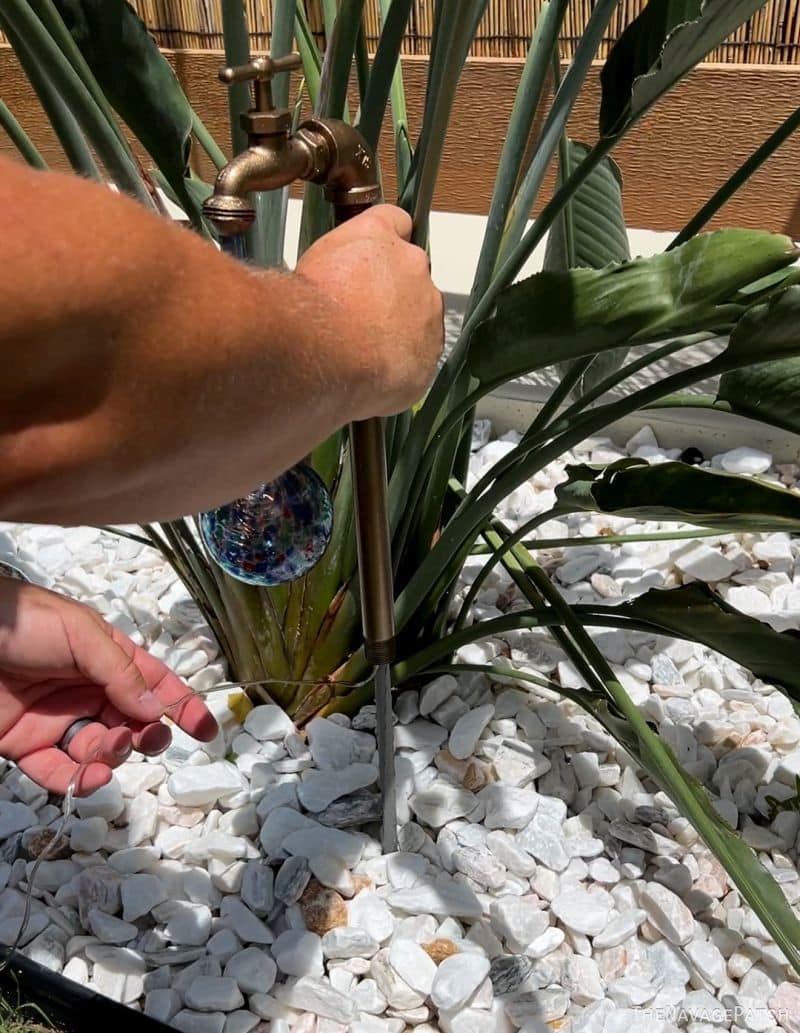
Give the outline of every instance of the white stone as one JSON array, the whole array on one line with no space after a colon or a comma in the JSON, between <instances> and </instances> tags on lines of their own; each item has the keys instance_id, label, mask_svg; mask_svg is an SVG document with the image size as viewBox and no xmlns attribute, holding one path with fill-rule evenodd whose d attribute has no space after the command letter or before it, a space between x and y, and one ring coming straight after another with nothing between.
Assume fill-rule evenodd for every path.
<instances>
[{"instance_id":1,"label":"white stone","mask_svg":"<svg viewBox=\"0 0 800 1033\"><path fill-rule=\"evenodd\" d=\"M560 929L550 926L541 935L532 941L527 946L524 953L529 957L536 959L543 958L557 949L565 940L565 933Z\"/></svg>"},{"instance_id":2,"label":"white stone","mask_svg":"<svg viewBox=\"0 0 800 1033\"><path fill-rule=\"evenodd\" d=\"M228 961L224 970L224 976L235 980L241 991L246 994L261 993L268 993L275 982L277 968L275 963L268 953L256 947L248 947L232 956Z\"/></svg>"},{"instance_id":3,"label":"white stone","mask_svg":"<svg viewBox=\"0 0 800 1033\"><path fill-rule=\"evenodd\" d=\"M713 942L701 940L695 940L686 945L685 952L700 976L717 988L724 986L726 976L726 961L719 949Z\"/></svg>"},{"instance_id":4,"label":"white stone","mask_svg":"<svg viewBox=\"0 0 800 1033\"><path fill-rule=\"evenodd\" d=\"M527 826L532 819L538 807L539 795L535 790L495 783L489 785L481 791L480 798L485 804L486 812L484 822L487 829L509 829L518 830Z\"/></svg>"},{"instance_id":5,"label":"white stone","mask_svg":"<svg viewBox=\"0 0 800 1033\"><path fill-rule=\"evenodd\" d=\"M425 879L412 888L395 891L389 894L387 901L392 908L411 914L429 914L478 919L483 913L483 907L470 887L454 880L440 880L433 882Z\"/></svg>"},{"instance_id":6,"label":"white stone","mask_svg":"<svg viewBox=\"0 0 800 1033\"><path fill-rule=\"evenodd\" d=\"M249 1011L245 1010L239 1010L228 1014L226 1018L223 1033L249 1033L257 1027L260 1023L260 1018Z\"/></svg>"},{"instance_id":7,"label":"white stone","mask_svg":"<svg viewBox=\"0 0 800 1033\"><path fill-rule=\"evenodd\" d=\"M323 973L323 954L321 938L317 934L303 930L292 929L283 933L276 939L272 949L273 957L279 969L287 975L300 977L304 976L321 977Z\"/></svg>"},{"instance_id":8,"label":"white stone","mask_svg":"<svg viewBox=\"0 0 800 1033\"><path fill-rule=\"evenodd\" d=\"M397 749L418 751L435 750L444 742L448 734L446 728L427 720L418 719L406 725L395 725L395 743Z\"/></svg>"},{"instance_id":9,"label":"white stone","mask_svg":"<svg viewBox=\"0 0 800 1033\"><path fill-rule=\"evenodd\" d=\"M290 854L308 859L327 853L340 857L345 863L355 866L361 858L364 850L364 841L356 835L336 829L319 826L300 829L287 836L283 843L283 848Z\"/></svg>"},{"instance_id":10,"label":"white stone","mask_svg":"<svg viewBox=\"0 0 800 1033\"><path fill-rule=\"evenodd\" d=\"M666 887L656 883L648 883L640 893L641 907L646 911L648 919L663 936L672 943L681 946L687 944L692 938L695 927L695 921L691 912L679 897Z\"/></svg>"},{"instance_id":11,"label":"white stone","mask_svg":"<svg viewBox=\"0 0 800 1033\"><path fill-rule=\"evenodd\" d=\"M0 839L4 840L17 833L32 827L38 824L36 811L23 803L12 802L5 800L0 800Z\"/></svg>"},{"instance_id":12,"label":"white stone","mask_svg":"<svg viewBox=\"0 0 800 1033\"><path fill-rule=\"evenodd\" d=\"M516 835L516 841L519 846L553 871L560 872L566 869L570 860L566 847L563 832L563 821L542 809L540 800L540 806L530 823Z\"/></svg>"},{"instance_id":13,"label":"white stone","mask_svg":"<svg viewBox=\"0 0 800 1033\"><path fill-rule=\"evenodd\" d=\"M599 895L576 887L558 894L551 903L551 909L562 924L572 931L589 936L595 936L603 931L609 920L610 904Z\"/></svg>"},{"instance_id":14,"label":"white stone","mask_svg":"<svg viewBox=\"0 0 800 1033\"><path fill-rule=\"evenodd\" d=\"M103 847L108 831L108 823L104 818L97 816L76 821L70 828L70 848L76 852L93 853Z\"/></svg>"},{"instance_id":15,"label":"white stone","mask_svg":"<svg viewBox=\"0 0 800 1033\"><path fill-rule=\"evenodd\" d=\"M280 996L283 1003L298 1010L307 1011L323 1018L327 1018L346 1026L358 1018L358 1009L351 999L335 990L330 985L319 980L303 976L294 984L286 987Z\"/></svg>"},{"instance_id":16,"label":"white stone","mask_svg":"<svg viewBox=\"0 0 800 1033\"><path fill-rule=\"evenodd\" d=\"M332 779L328 772L320 771L311 771L298 785L298 798L305 809L315 813L323 810L336 800L375 783L378 777L378 771L374 764L355 763L337 770L336 777Z\"/></svg>"},{"instance_id":17,"label":"white stone","mask_svg":"<svg viewBox=\"0 0 800 1033\"><path fill-rule=\"evenodd\" d=\"M618 946L635 935L639 927L644 921L647 915L643 909L633 909L624 912L611 919L602 931L593 937L593 946L596 950Z\"/></svg>"},{"instance_id":18,"label":"white stone","mask_svg":"<svg viewBox=\"0 0 800 1033\"><path fill-rule=\"evenodd\" d=\"M489 969L489 960L478 953L460 953L444 959L438 967L431 992L431 1000L436 1007L443 1011L452 1011L462 1008L488 975Z\"/></svg>"},{"instance_id":19,"label":"white stone","mask_svg":"<svg viewBox=\"0 0 800 1033\"><path fill-rule=\"evenodd\" d=\"M245 857L250 853L251 845L246 838L242 837L229 835L220 831L214 831L201 836L187 844L183 852L184 859L190 863L201 862L213 858L223 861L230 862Z\"/></svg>"},{"instance_id":20,"label":"white stone","mask_svg":"<svg viewBox=\"0 0 800 1033\"><path fill-rule=\"evenodd\" d=\"M322 949L326 958L332 959L371 958L379 950L379 944L366 929L348 926L331 929L322 938Z\"/></svg>"},{"instance_id":21,"label":"white stone","mask_svg":"<svg viewBox=\"0 0 800 1033\"><path fill-rule=\"evenodd\" d=\"M192 981L184 995L184 1002L191 1009L203 1012L232 1011L241 1007L244 1003L244 999L235 979L227 977L200 976Z\"/></svg>"},{"instance_id":22,"label":"white stone","mask_svg":"<svg viewBox=\"0 0 800 1033\"><path fill-rule=\"evenodd\" d=\"M124 801L119 783L113 776L110 782L93 793L75 800L75 810L80 818L102 817L107 821L112 821L120 815L124 808Z\"/></svg>"},{"instance_id":23,"label":"white stone","mask_svg":"<svg viewBox=\"0 0 800 1033\"><path fill-rule=\"evenodd\" d=\"M472 756L482 733L494 715L495 708L493 703L487 703L468 712L458 719L450 734L449 745L450 754L458 759L466 759Z\"/></svg>"},{"instance_id":24,"label":"white stone","mask_svg":"<svg viewBox=\"0 0 800 1033\"><path fill-rule=\"evenodd\" d=\"M335 890L348 899L354 895L355 887L352 875L347 865L342 859L328 854L308 859L308 864L312 874L323 885Z\"/></svg>"},{"instance_id":25,"label":"white stone","mask_svg":"<svg viewBox=\"0 0 800 1033\"><path fill-rule=\"evenodd\" d=\"M145 997L144 1014L160 1022L168 1024L178 1014L182 1006L181 998L174 989L166 988L150 990Z\"/></svg>"},{"instance_id":26,"label":"white stone","mask_svg":"<svg viewBox=\"0 0 800 1033\"><path fill-rule=\"evenodd\" d=\"M392 933L394 929L394 919L388 906L375 892L365 889L357 894L347 905L349 925L365 930L378 943L384 942Z\"/></svg>"},{"instance_id":27,"label":"white stone","mask_svg":"<svg viewBox=\"0 0 800 1033\"><path fill-rule=\"evenodd\" d=\"M175 802L182 806L200 806L216 803L219 799L229 796L246 788L246 784L241 774L234 764L224 761L219 761L208 764L182 767L172 774L167 783L169 792Z\"/></svg>"},{"instance_id":28,"label":"white stone","mask_svg":"<svg viewBox=\"0 0 800 1033\"><path fill-rule=\"evenodd\" d=\"M319 768L325 770L340 770L356 763L371 763L375 750L375 739L371 735L344 727L334 721L324 718L314 718L307 727L308 745L315 764Z\"/></svg>"},{"instance_id":29,"label":"white stone","mask_svg":"<svg viewBox=\"0 0 800 1033\"><path fill-rule=\"evenodd\" d=\"M211 911L207 906L178 900L168 900L154 907L152 914L157 921L164 924L165 935L172 943L188 946L204 946L210 935L212 918Z\"/></svg>"},{"instance_id":30,"label":"white stone","mask_svg":"<svg viewBox=\"0 0 800 1033\"><path fill-rule=\"evenodd\" d=\"M395 939L389 947L389 963L401 979L413 989L427 997L431 992L437 972L436 964L420 945L405 937Z\"/></svg>"},{"instance_id":31,"label":"white stone","mask_svg":"<svg viewBox=\"0 0 800 1033\"><path fill-rule=\"evenodd\" d=\"M168 894L161 880L156 875L145 873L130 875L122 883L120 888L123 911L123 918L127 921L133 921L148 914L157 906L167 899Z\"/></svg>"},{"instance_id":32,"label":"white stone","mask_svg":"<svg viewBox=\"0 0 800 1033\"><path fill-rule=\"evenodd\" d=\"M172 1019L172 1025L182 1033L223 1033L226 1019L225 1014L221 1012L209 1013L202 1013L186 1009L181 1011Z\"/></svg>"},{"instance_id":33,"label":"white stone","mask_svg":"<svg viewBox=\"0 0 800 1033\"><path fill-rule=\"evenodd\" d=\"M673 551L673 562L680 571L698 580L713 582L723 581L736 571L736 565L721 554L718 550L714 549L702 542L691 541Z\"/></svg>"},{"instance_id":34,"label":"white stone","mask_svg":"<svg viewBox=\"0 0 800 1033\"><path fill-rule=\"evenodd\" d=\"M88 923L89 929L102 943L120 945L129 943L138 935L138 930L136 926L115 917L97 909L91 909L88 916Z\"/></svg>"},{"instance_id":35,"label":"white stone","mask_svg":"<svg viewBox=\"0 0 800 1033\"><path fill-rule=\"evenodd\" d=\"M392 886L396 890L413 887L425 873L428 867L428 861L422 855L401 851L386 855L386 869L388 879Z\"/></svg>"},{"instance_id":36,"label":"white stone","mask_svg":"<svg viewBox=\"0 0 800 1033\"><path fill-rule=\"evenodd\" d=\"M264 922L259 918L240 900L233 896L226 896L223 900L220 907L220 917L228 927L232 929L243 942L255 944L271 944L274 938L272 932Z\"/></svg>"},{"instance_id":37,"label":"white stone","mask_svg":"<svg viewBox=\"0 0 800 1033\"><path fill-rule=\"evenodd\" d=\"M758 475L766 472L772 464L774 458L769 454L748 446L740 446L720 455L719 460L722 469L729 473Z\"/></svg>"},{"instance_id":38,"label":"white stone","mask_svg":"<svg viewBox=\"0 0 800 1033\"><path fill-rule=\"evenodd\" d=\"M145 963L133 950L97 945L92 949L91 956L93 966L91 987L98 992L123 1004L130 1004L138 1000L142 995L144 987Z\"/></svg>"},{"instance_id":39,"label":"white stone","mask_svg":"<svg viewBox=\"0 0 800 1033\"><path fill-rule=\"evenodd\" d=\"M128 761L115 771L115 777L121 789L123 796L127 798L134 798L143 793L157 788L166 778L166 770L161 764L145 763L136 763Z\"/></svg>"},{"instance_id":40,"label":"white stone","mask_svg":"<svg viewBox=\"0 0 800 1033\"><path fill-rule=\"evenodd\" d=\"M247 715L244 722L244 730L259 741L283 740L288 735L295 731L295 726L286 713L278 706L271 704L255 706Z\"/></svg>"},{"instance_id":41,"label":"white stone","mask_svg":"<svg viewBox=\"0 0 800 1033\"><path fill-rule=\"evenodd\" d=\"M419 706L419 713L427 717L458 690L458 683L455 677L446 674L438 677L424 686L420 693Z\"/></svg>"},{"instance_id":42,"label":"white stone","mask_svg":"<svg viewBox=\"0 0 800 1033\"><path fill-rule=\"evenodd\" d=\"M787 1033L800 1033L800 987L793 983L784 982L779 984L769 999L768 1004L776 1023L782 1027Z\"/></svg>"},{"instance_id":43,"label":"white stone","mask_svg":"<svg viewBox=\"0 0 800 1033\"><path fill-rule=\"evenodd\" d=\"M541 908L536 898L507 895L492 902L490 906L491 926L496 935L504 939L512 952L517 953L523 952L527 946L544 933L550 924L547 912Z\"/></svg>"},{"instance_id":44,"label":"white stone","mask_svg":"<svg viewBox=\"0 0 800 1033\"><path fill-rule=\"evenodd\" d=\"M414 794L409 801L412 811L420 821L434 828L439 828L451 821L469 814L477 807L478 800L471 792L444 782L437 782L428 789Z\"/></svg>"}]
</instances>

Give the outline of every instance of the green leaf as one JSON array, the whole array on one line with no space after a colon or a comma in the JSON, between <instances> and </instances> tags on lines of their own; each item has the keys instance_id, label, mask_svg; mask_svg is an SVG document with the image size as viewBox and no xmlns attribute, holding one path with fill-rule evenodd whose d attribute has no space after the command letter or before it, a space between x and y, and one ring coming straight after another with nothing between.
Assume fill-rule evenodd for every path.
<instances>
[{"instance_id":1,"label":"green leaf","mask_svg":"<svg viewBox=\"0 0 800 1033\"><path fill-rule=\"evenodd\" d=\"M758 363L724 374L720 381L717 398L717 406L738 415L748 417L800 435L800 358L793 357L765 363Z\"/></svg>"},{"instance_id":2,"label":"green leaf","mask_svg":"<svg viewBox=\"0 0 800 1033\"><path fill-rule=\"evenodd\" d=\"M649 463L644 459L623 459L603 467L585 464L566 466L567 480L557 485L555 491L559 504L574 511L584 510L626 516L644 520L675 521L742 531L800 531L800 495L757 479L704 469L679 462Z\"/></svg>"},{"instance_id":3,"label":"green leaf","mask_svg":"<svg viewBox=\"0 0 800 1033\"><path fill-rule=\"evenodd\" d=\"M604 137L618 137L702 59L765 4L767 0L650 0L639 16L628 26L612 49L601 73L602 98L600 114L600 134Z\"/></svg>"},{"instance_id":4,"label":"green leaf","mask_svg":"<svg viewBox=\"0 0 800 1033\"><path fill-rule=\"evenodd\" d=\"M55 0L55 4L91 70L111 104L149 153L189 215L199 221L199 214L184 184L188 164L193 118L191 107L175 75L139 16L125 0Z\"/></svg>"},{"instance_id":5,"label":"green leaf","mask_svg":"<svg viewBox=\"0 0 800 1033\"><path fill-rule=\"evenodd\" d=\"M718 327L720 320L719 306L746 285L792 263L798 255L790 238L755 230L731 229L698 236L675 250L598 270L580 269L563 272L542 272L502 290L498 297L495 312L474 330L468 359L472 374L486 386L493 386L564 360L592 355L634 341L641 344L662 337Z\"/></svg>"},{"instance_id":6,"label":"green leaf","mask_svg":"<svg viewBox=\"0 0 800 1033\"><path fill-rule=\"evenodd\" d=\"M745 366L726 373L721 377L717 395L717 405L735 413L796 433L800 433L800 357L790 357L800 349L800 286L791 286L766 303L755 306L743 316L731 337L729 350L740 352L747 348L755 358L765 350L785 349L791 356Z\"/></svg>"},{"instance_id":7,"label":"green leaf","mask_svg":"<svg viewBox=\"0 0 800 1033\"><path fill-rule=\"evenodd\" d=\"M631 259L622 202L622 174L616 162L607 156L591 173L565 207L565 211L556 219L549 234L544 261L545 270L561 271L577 267L601 269L610 263L620 263ZM567 140L567 166L563 174L568 177L588 155L592 149L579 141ZM570 216L574 254L570 255L567 248L566 215Z\"/></svg>"},{"instance_id":8,"label":"green leaf","mask_svg":"<svg viewBox=\"0 0 800 1033\"><path fill-rule=\"evenodd\" d=\"M543 268L549 271L563 271L578 267L600 269L609 264L618 264L631 259L623 205L621 170L613 159L608 155L593 170L566 205L549 232ZM628 349L620 348L596 356L571 390L579 396L622 367ZM590 153L591 148L580 142L567 140L561 152L563 161L562 177L566 179ZM563 377L573 364L567 363L558 366Z\"/></svg>"},{"instance_id":9,"label":"green leaf","mask_svg":"<svg viewBox=\"0 0 800 1033\"><path fill-rule=\"evenodd\" d=\"M4 102L0 99L0 125L23 158L30 166L44 171L48 167L42 156L16 118Z\"/></svg>"},{"instance_id":10,"label":"green leaf","mask_svg":"<svg viewBox=\"0 0 800 1033\"><path fill-rule=\"evenodd\" d=\"M677 589L663 590L653 589L634 599L613 607L601 608L640 626L644 623L661 634L698 642L736 661L764 681L780 687L794 700L800 702L800 633L794 630L776 631L766 623L742 613L725 602L706 585L698 582ZM583 623L591 624L591 615L582 614Z\"/></svg>"}]
</instances>

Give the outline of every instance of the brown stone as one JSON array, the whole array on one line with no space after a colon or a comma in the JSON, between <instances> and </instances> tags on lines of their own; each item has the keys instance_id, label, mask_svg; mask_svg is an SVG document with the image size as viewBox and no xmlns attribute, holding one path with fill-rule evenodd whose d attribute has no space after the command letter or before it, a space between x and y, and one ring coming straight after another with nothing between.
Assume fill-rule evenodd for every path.
<instances>
[{"instance_id":1,"label":"brown stone","mask_svg":"<svg viewBox=\"0 0 800 1033\"><path fill-rule=\"evenodd\" d=\"M474 760L468 764L462 780L462 784L465 789L474 792L478 792L492 781L494 781L493 770L490 766Z\"/></svg>"},{"instance_id":2,"label":"brown stone","mask_svg":"<svg viewBox=\"0 0 800 1033\"><path fill-rule=\"evenodd\" d=\"M58 842L53 844L58 830L42 827L29 830L22 835L22 848L26 857L30 860L36 860L47 850L46 860L58 860L70 857L72 852L70 848L68 836L61 837Z\"/></svg>"},{"instance_id":3,"label":"brown stone","mask_svg":"<svg viewBox=\"0 0 800 1033\"><path fill-rule=\"evenodd\" d=\"M308 930L322 936L333 928L347 926L348 916L347 906L343 897L337 892L322 885L315 879L311 879L299 902L304 921Z\"/></svg>"},{"instance_id":4,"label":"brown stone","mask_svg":"<svg viewBox=\"0 0 800 1033\"><path fill-rule=\"evenodd\" d=\"M354 891L353 895L356 895L363 890L370 890L374 889L374 884L369 877L362 875L352 874L352 880Z\"/></svg>"},{"instance_id":5,"label":"brown stone","mask_svg":"<svg viewBox=\"0 0 800 1033\"><path fill-rule=\"evenodd\" d=\"M436 964L440 963L446 958L461 952L453 941L446 939L438 939L422 945L422 948Z\"/></svg>"}]
</instances>

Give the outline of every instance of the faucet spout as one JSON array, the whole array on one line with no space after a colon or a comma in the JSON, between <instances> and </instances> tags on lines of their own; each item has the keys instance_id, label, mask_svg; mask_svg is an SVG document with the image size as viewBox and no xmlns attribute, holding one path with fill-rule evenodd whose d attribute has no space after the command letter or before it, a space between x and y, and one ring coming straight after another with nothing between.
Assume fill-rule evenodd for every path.
<instances>
[{"instance_id":1,"label":"faucet spout","mask_svg":"<svg viewBox=\"0 0 800 1033\"><path fill-rule=\"evenodd\" d=\"M308 179L314 172L314 154L306 139L300 134L266 136L232 159L218 174L213 195L204 203L204 214L215 226L221 236L233 236L245 232L255 219L255 210L248 196L252 192L270 191L289 185L299 179Z\"/></svg>"}]
</instances>

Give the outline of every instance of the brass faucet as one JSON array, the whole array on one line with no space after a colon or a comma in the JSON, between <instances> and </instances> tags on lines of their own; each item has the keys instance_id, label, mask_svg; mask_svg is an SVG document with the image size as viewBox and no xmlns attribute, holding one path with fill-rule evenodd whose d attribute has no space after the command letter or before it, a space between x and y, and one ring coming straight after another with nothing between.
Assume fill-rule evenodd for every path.
<instances>
[{"instance_id":1,"label":"brass faucet","mask_svg":"<svg viewBox=\"0 0 800 1033\"><path fill-rule=\"evenodd\" d=\"M233 236L243 233L255 219L255 210L248 198L249 193L278 189L301 179L325 185L325 197L337 207L337 222L381 200L375 159L371 149L358 131L343 121L327 118L309 118L292 134L292 116L289 108L275 108L270 83L275 74L287 73L302 66L299 55L291 54L279 59L260 57L243 66L223 68L218 76L226 86L252 80L254 106L242 114L241 123L248 136L249 146L219 172L213 194L204 204L204 214L214 225L221 236Z\"/></svg>"},{"instance_id":2,"label":"brass faucet","mask_svg":"<svg viewBox=\"0 0 800 1033\"><path fill-rule=\"evenodd\" d=\"M334 205L334 222L339 224L382 199L374 152L358 131L345 122L330 118L311 118L303 122L295 133L291 133L292 119L290 109L274 107L271 86L272 77L301 67L300 56L293 53L277 60L262 56L243 66L222 69L219 78L226 85L252 80L254 105L240 117L250 145L219 172L213 193L203 205L204 214L223 238L243 234L255 219L255 209L248 194L281 188L298 179L324 184L325 196ZM394 660L395 632L391 546L387 510L387 483L383 420L372 419L350 424L350 451L353 470L362 618L367 661L380 667ZM389 782L393 777L393 768L385 774Z\"/></svg>"}]
</instances>

